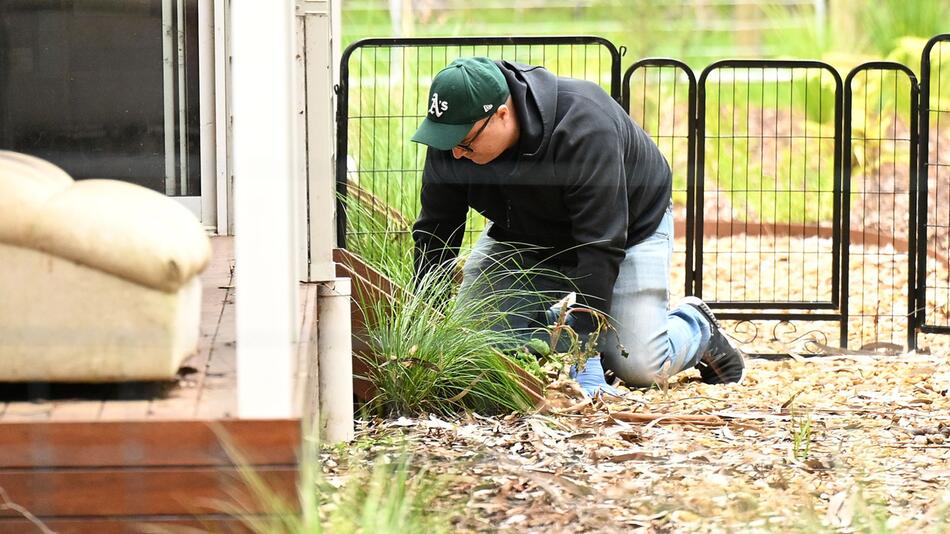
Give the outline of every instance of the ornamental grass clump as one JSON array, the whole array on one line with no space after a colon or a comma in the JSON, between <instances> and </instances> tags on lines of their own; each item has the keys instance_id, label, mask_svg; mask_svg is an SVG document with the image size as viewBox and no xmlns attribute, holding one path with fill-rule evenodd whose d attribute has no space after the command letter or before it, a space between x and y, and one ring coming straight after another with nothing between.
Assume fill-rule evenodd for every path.
<instances>
[{"instance_id":1,"label":"ornamental grass clump","mask_svg":"<svg viewBox=\"0 0 950 534\"><path fill-rule=\"evenodd\" d=\"M454 260L435 267L418 279L414 279L413 246L407 224L380 204L346 196L345 201L349 231L347 241L348 248L392 283L395 292L385 297L379 292L354 290L354 294L367 326L360 334L368 349L358 355L367 369L362 377L372 384L376 395L363 406L366 413L376 415L453 414L468 411L490 414L529 410L534 406L539 391L529 392L524 385L525 376L544 377L534 355L522 349L535 331L516 330L508 326L510 317L538 313L537 307L549 305L562 296L534 290L532 280L537 277L564 278L562 274L543 268L523 268L518 265L516 249L487 257L486 264L492 267L471 286L481 289L468 292L464 299L457 298L458 265Z\"/></svg>"},{"instance_id":2,"label":"ornamental grass clump","mask_svg":"<svg viewBox=\"0 0 950 534\"><path fill-rule=\"evenodd\" d=\"M306 438L302 446L296 497L283 495L272 487L262 474L250 467L244 455L237 450L227 435L216 429L223 446L236 466L248 494L236 492L232 499L214 503L219 511L236 520L242 526L236 530L260 534L321 534L325 532L347 534L367 533L394 534L421 532L436 534L451 532L450 521L457 511L439 505L446 487L443 479L430 473L424 465L416 464L407 452L398 453L392 458L384 454L373 459L359 455L351 459L352 468L344 479L333 482L321 470L319 443L314 439ZM169 529L156 525L147 525L142 531L157 534L189 532L204 533L209 531L184 527Z\"/></svg>"},{"instance_id":3,"label":"ornamental grass clump","mask_svg":"<svg viewBox=\"0 0 950 534\"><path fill-rule=\"evenodd\" d=\"M361 355L369 370L367 378L378 391L366 406L369 413L384 415L452 414L469 411L488 414L530 410L533 403L510 359L504 354L525 343L521 333L506 328L506 317L517 312L501 313L498 305L504 299L513 297L517 290L500 290L484 296L473 296L462 299L454 298L453 265L447 264L433 269L418 280L413 291L402 291L387 302L366 303L367 341L372 353Z\"/></svg>"},{"instance_id":4,"label":"ornamental grass clump","mask_svg":"<svg viewBox=\"0 0 950 534\"><path fill-rule=\"evenodd\" d=\"M411 282L413 270L412 256L413 246L408 224L400 214L379 202L367 201L361 196L340 196L346 211L348 229L346 241L347 248L358 255L368 264L397 285L405 286Z\"/></svg>"}]
</instances>

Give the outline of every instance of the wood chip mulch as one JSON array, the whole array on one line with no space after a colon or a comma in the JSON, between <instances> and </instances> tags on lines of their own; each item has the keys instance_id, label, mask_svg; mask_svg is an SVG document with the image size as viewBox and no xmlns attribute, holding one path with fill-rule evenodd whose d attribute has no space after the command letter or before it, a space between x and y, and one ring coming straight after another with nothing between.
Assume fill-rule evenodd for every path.
<instances>
[{"instance_id":1,"label":"wood chip mulch","mask_svg":"<svg viewBox=\"0 0 950 534\"><path fill-rule=\"evenodd\" d=\"M457 531L560 532L881 531L942 532L950 529L950 359L947 354L909 354L896 356L844 355L771 361L750 358L748 375L743 385L709 386L699 381L696 370L678 375L661 388L629 391L624 398L585 402L572 382L555 382L549 390L545 410L526 416L489 417L473 414L450 420L430 417L359 421L356 440L346 447L324 452L323 467L330 480L344 480L356 458L379 458L409 451L415 464L445 484L432 512L450 514Z\"/></svg>"}]
</instances>

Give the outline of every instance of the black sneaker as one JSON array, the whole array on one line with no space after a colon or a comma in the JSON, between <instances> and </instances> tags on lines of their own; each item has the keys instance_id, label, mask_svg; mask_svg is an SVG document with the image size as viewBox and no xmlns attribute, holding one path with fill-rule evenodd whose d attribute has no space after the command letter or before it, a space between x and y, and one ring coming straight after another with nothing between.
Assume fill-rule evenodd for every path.
<instances>
[{"instance_id":1,"label":"black sneaker","mask_svg":"<svg viewBox=\"0 0 950 534\"><path fill-rule=\"evenodd\" d=\"M742 353L736 348L732 344L722 332L722 327L709 307L700 299L691 295L683 299L680 303L692 306L701 312L710 323L711 331L711 337L708 348L697 365L703 381L708 384L740 383L744 379L745 365Z\"/></svg>"}]
</instances>

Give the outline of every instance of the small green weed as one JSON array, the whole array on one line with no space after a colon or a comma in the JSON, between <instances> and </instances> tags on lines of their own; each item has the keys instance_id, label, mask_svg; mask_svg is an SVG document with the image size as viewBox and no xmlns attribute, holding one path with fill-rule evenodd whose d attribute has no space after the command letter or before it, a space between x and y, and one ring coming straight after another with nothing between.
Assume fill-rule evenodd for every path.
<instances>
[{"instance_id":1,"label":"small green weed","mask_svg":"<svg viewBox=\"0 0 950 534\"><path fill-rule=\"evenodd\" d=\"M805 413L792 414L791 423L792 455L797 461L804 461L808 459L810 454L813 434L811 414Z\"/></svg>"},{"instance_id":2,"label":"small green weed","mask_svg":"<svg viewBox=\"0 0 950 534\"><path fill-rule=\"evenodd\" d=\"M548 378L539 358L539 357L525 347L517 350L512 354L512 360L533 376L543 382ZM531 339L528 344L532 349L536 351L540 348L544 348L538 354L543 357L547 355L547 345L539 340Z\"/></svg>"}]
</instances>

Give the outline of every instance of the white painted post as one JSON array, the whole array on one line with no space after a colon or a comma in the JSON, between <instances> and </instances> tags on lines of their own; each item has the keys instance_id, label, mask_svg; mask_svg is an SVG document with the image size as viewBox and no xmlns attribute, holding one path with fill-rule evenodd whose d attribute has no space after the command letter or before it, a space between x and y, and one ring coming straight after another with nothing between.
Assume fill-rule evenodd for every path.
<instances>
[{"instance_id":1,"label":"white painted post","mask_svg":"<svg viewBox=\"0 0 950 534\"><path fill-rule=\"evenodd\" d=\"M300 16L299 3L296 9L295 28L296 37L295 42L295 90L295 109L296 113L295 122L296 134L303 145L296 155L295 168L297 186L301 192L298 198L298 212L304 215L297 220L297 226L298 270L302 281L310 281L310 253L308 208L309 204L308 165L308 149L306 148L307 130L306 51L306 17Z\"/></svg>"},{"instance_id":2,"label":"white painted post","mask_svg":"<svg viewBox=\"0 0 950 534\"><path fill-rule=\"evenodd\" d=\"M351 282L349 278L338 278L320 285L318 296L318 313L320 328L318 334L318 362L319 434L322 441L330 444L352 440L354 435L352 349L352 340L350 328L351 314Z\"/></svg>"},{"instance_id":3,"label":"white painted post","mask_svg":"<svg viewBox=\"0 0 950 534\"><path fill-rule=\"evenodd\" d=\"M820 42L820 46L824 46L825 42L827 23L827 0L813 0L815 15L816 34Z\"/></svg>"},{"instance_id":4,"label":"white painted post","mask_svg":"<svg viewBox=\"0 0 950 534\"><path fill-rule=\"evenodd\" d=\"M217 231L219 235L233 235L233 193L231 185L232 157L231 129L230 36L228 25L230 0L214 0L214 87L214 124L216 213Z\"/></svg>"},{"instance_id":5,"label":"white painted post","mask_svg":"<svg viewBox=\"0 0 950 534\"><path fill-rule=\"evenodd\" d=\"M302 49L305 59L304 65L306 96L306 171L303 176L308 192L308 234L305 241L309 244L309 271L307 280L316 282L334 280L335 270L331 251L336 245L336 207L335 152L336 146L333 85L339 57L333 52L339 49L331 44L339 40L339 33L335 34L334 18L337 14L333 5L340 3L327 0L299 0L298 11L304 21L302 34L305 38Z\"/></svg>"},{"instance_id":6,"label":"white painted post","mask_svg":"<svg viewBox=\"0 0 950 534\"><path fill-rule=\"evenodd\" d=\"M294 0L233 0L231 8L234 181L238 414L240 418L285 418L293 415L293 374L295 370L296 302L297 293L295 231L293 55L294 51Z\"/></svg>"},{"instance_id":7,"label":"white painted post","mask_svg":"<svg viewBox=\"0 0 950 534\"><path fill-rule=\"evenodd\" d=\"M308 193L307 242L309 246L309 281L321 283L317 300L318 330L317 357L310 362L317 367L317 386L318 408L314 422L323 442L332 443L351 440L354 432L352 397L351 287L349 279L336 278L332 250L336 245L336 202L335 157L345 157L336 153L335 97L332 89L338 78L340 27L340 2L336 0L298 0L298 13L302 20L301 33L305 38L303 48L306 100L306 172L303 176Z\"/></svg>"}]
</instances>

